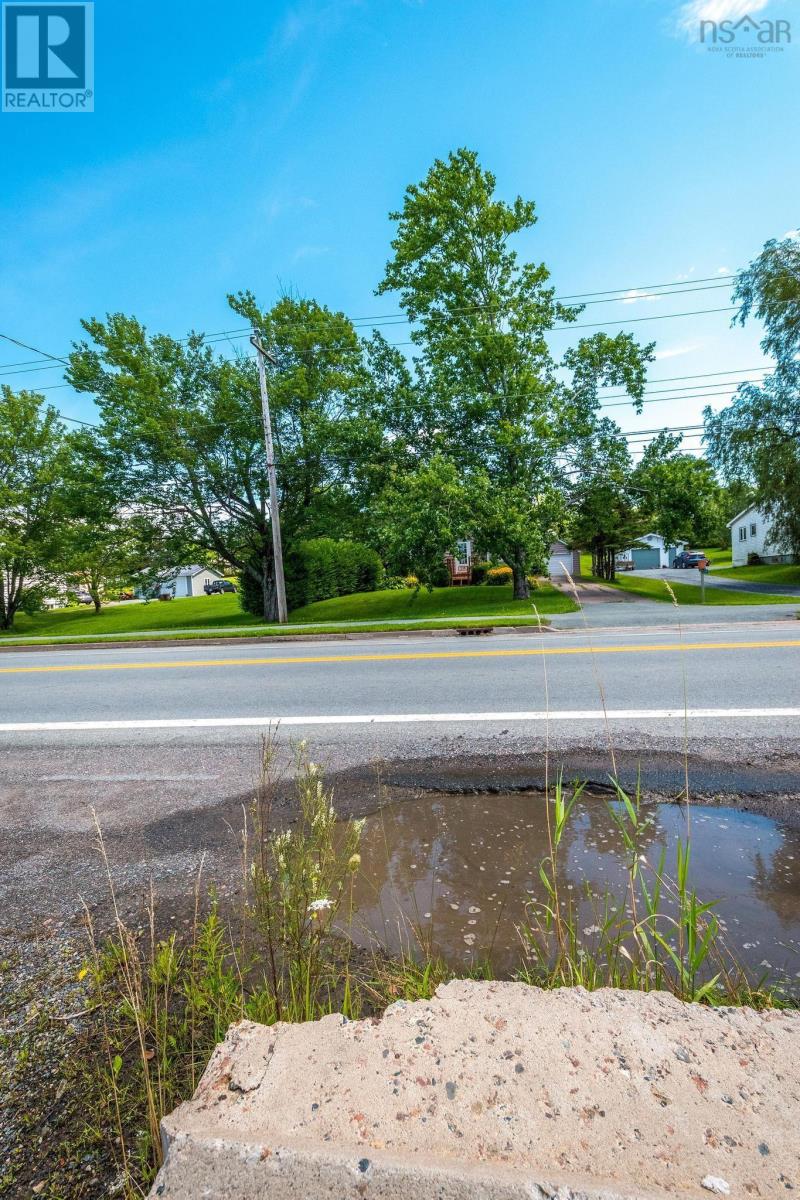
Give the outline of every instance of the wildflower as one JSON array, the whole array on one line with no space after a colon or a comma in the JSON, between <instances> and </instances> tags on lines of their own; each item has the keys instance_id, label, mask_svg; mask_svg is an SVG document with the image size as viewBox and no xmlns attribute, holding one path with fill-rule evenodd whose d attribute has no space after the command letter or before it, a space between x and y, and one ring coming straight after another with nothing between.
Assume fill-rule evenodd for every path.
<instances>
[{"instance_id":1,"label":"wildflower","mask_svg":"<svg viewBox=\"0 0 800 1200\"><path fill-rule=\"evenodd\" d=\"M307 910L314 913L333 907L333 901L327 898L321 898L310 903Z\"/></svg>"},{"instance_id":2,"label":"wildflower","mask_svg":"<svg viewBox=\"0 0 800 1200\"><path fill-rule=\"evenodd\" d=\"M353 853L348 860L348 868L350 871L354 871L361 865L361 855L358 853Z\"/></svg>"}]
</instances>

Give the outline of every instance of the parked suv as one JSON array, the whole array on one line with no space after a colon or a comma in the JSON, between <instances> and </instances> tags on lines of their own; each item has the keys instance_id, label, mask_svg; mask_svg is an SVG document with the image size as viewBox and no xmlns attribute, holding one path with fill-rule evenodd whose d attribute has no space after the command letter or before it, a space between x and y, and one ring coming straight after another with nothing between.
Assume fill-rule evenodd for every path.
<instances>
[{"instance_id":1,"label":"parked suv","mask_svg":"<svg viewBox=\"0 0 800 1200\"><path fill-rule=\"evenodd\" d=\"M684 551L674 559L672 565L674 569L681 569L698 568L700 564L710 565L710 561L703 553Z\"/></svg>"},{"instance_id":2,"label":"parked suv","mask_svg":"<svg viewBox=\"0 0 800 1200\"><path fill-rule=\"evenodd\" d=\"M204 585L204 590L208 595L226 593L236 593L237 589L233 583L227 580L216 580Z\"/></svg>"}]
</instances>

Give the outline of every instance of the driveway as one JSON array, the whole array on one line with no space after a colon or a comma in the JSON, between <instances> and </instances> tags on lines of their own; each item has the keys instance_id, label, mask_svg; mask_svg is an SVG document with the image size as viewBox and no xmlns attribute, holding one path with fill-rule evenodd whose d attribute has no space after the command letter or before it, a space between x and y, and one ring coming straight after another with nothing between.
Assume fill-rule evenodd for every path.
<instances>
[{"instance_id":1,"label":"driveway","mask_svg":"<svg viewBox=\"0 0 800 1200\"><path fill-rule=\"evenodd\" d=\"M761 583L730 578L724 573L714 573L713 566L706 577L706 586L759 594L800 596L800 585L783 585L772 583ZM625 576L629 575L652 579L665 579L670 582L685 583L698 586L700 582L700 572L695 569L644 569L627 572Z\"/></svg>"}]
</instances>

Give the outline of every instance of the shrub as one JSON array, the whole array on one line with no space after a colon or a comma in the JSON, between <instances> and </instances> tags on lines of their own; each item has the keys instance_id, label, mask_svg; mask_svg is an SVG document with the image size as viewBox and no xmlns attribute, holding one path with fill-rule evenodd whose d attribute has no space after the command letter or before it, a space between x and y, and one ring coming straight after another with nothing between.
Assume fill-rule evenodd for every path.
<instances>
[{"instance_id":1,"label":"shrub","mask_svg":"<svg viewBox=\"0 0 800 1200\"><path fill-rule=\"evenodd\" d=\"M285 558L285 568L287 603L290 610L321 600L359 592L373 591L381 585L383 577L383 566L377 553L365 545L353 541L319 538L295 543Z\"/></svg>"},{"instance_id":2,"label":"shrub","mask_svg":"<svg viewBox=\"0 0 800 1200\"><path fill-rule=\"evenodd\" d=\"M538 590L541 586L542 582L542 578L532 575L527 576L527 581L531 590Z\"/></svg>"},{"instance_id":3,"label":"shrub","mask_svg":"<svg viewBox=\"0 0 800 1200\"><path fill-rule=\"evenodd\" d=\"M404 578L399 576L391 576L386 578L383 584L383 588L386 590L405 590L406 586Z\"/></svg>"},{"instance_id":4,"label":"shrub","mask_svg":"<svg viewBox=\"0 0 800 1200\"><path fill-rule=\"evenodd\" d=\"M430 576L430 586L439 588L450 586L450 573L446 565L442 564L437 568L433 569Z\"/></svg>"},{"instance_id":5,"label":"shrub","mask_svg":"<svg viewBox=\"0 0 800 1200\"><path fill-rule=\"evenodd\" d=\"M757 566L762 565L762 557L756 552L749 552L747 556L747 566Z\"/></svg>"},{"instance_id":6,"label":"shrub","mask_svg":"<svg viewBox=\"0 0 800 1200\"><path fill-rule=\"evenodd\" d=\"M486 580L487 574L491 567L491 564L487 562L478 562L472 564L472 583L475 585L483 584Z\"/></svg>"},{"instance_id":7,"label":"shrub","mask_svg":"<svg viewBox=\"0 0 800 1200\"><path fill-rule=\"evenodd\" d=\"M256 581L247 569L240 572L240 580L238 592L240 605L243 611L263 618L263 588L260 578ZM250 561L260 574L261 568L261 561L253 555Z\"/></svg>"},{"instance_id":8,"label":"shrub","mask_svg":"<svg viewBox=\"0 0 800 1200\"><path fill-rule=\"evenodd\" d=\"M420 582L417 576L413 574L409 574L403 578L404 587L410 590L418 590L420 587Z\"/></svg>"},{"instance_id":9,"label":"shrub","mask_svg":"<svg viewBox=\"0 0 800 1200\"><path fill-rule=\"evenodd\" d=\"M510 567L503 565L504 566L493 567L488 570L486 574L486 582L488 585L499 586L511 583L513 578L513 573Z\"/></svg>"}]
</instances>

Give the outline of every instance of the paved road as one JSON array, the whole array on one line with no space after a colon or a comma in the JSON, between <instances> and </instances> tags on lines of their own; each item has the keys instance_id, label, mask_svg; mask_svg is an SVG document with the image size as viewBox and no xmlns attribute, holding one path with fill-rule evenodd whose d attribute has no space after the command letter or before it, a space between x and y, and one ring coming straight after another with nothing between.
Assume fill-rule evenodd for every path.
<instances>
[{"instance_id":1,"label":"paved road","mask_svg":"<svg viewBox=\"0 0 800 1200\"><path fill-rule=\"evenodd\" d=\"M706 587L710 587L747 592L758 594L796 596L800 599L800 586L776 584L731 578L721 573L714 573L713 566L706 577ZM700 585L700 572L694 569L666 569L634 570L625 574L652 579L665 579L672 582Z\"/></svg>"},{"instance_id":2,"label":"paved road","mask_svg":"<svg viewBox=\"0 0 800 1200\"><path fill-rule=\"evenodd\" d=\"M603 719L602 703L623 726L682 718L684 703L694 710L720 710L713 718L700 711L697 717L736 731L758 726L759 716L739 717L737 709L777 711L800 705L800 624L786 620L754 625L566 632L495 634L489 638L429 637L314 644L135 647L7 653L0 660L0 740L121 732L142 735L170 728L187 737L205 736L204 729L237 731L280 719L286 726L340 727L340 733L365 723L479 726L492 714L491 723L541 720L545 713L570 723ZM771 727L795 735L798 718L777 712Z\"/></svg>"}]
</instances>

